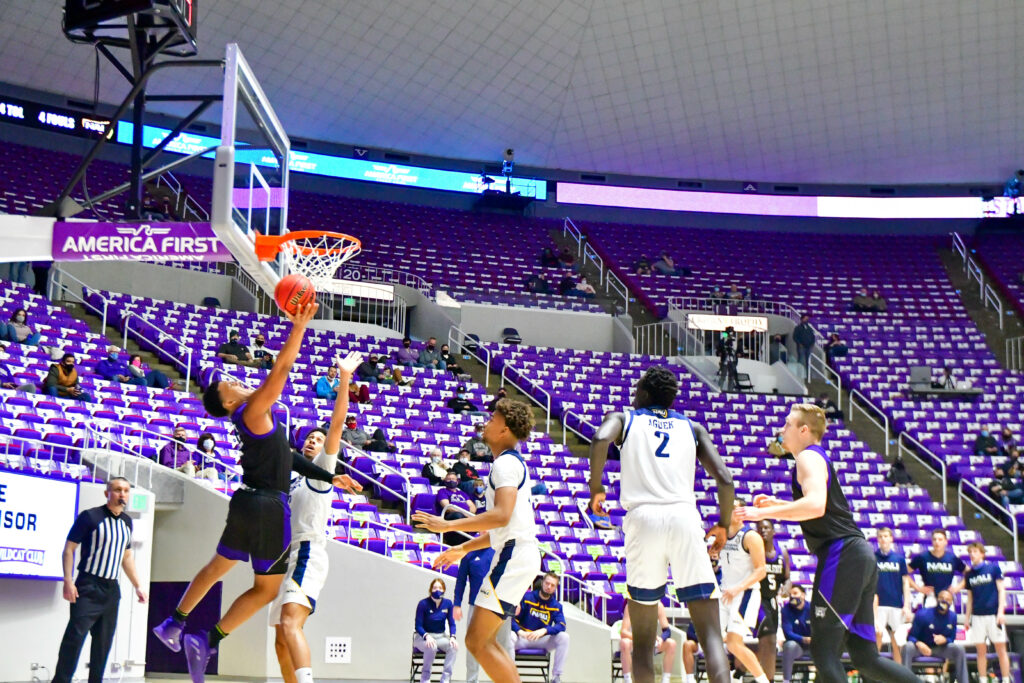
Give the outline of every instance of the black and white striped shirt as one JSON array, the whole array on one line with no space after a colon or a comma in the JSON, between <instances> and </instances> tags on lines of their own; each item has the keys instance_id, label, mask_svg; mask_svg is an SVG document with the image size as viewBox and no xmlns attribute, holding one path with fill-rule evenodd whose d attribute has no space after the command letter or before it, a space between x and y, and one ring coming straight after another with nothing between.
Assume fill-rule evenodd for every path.
<instances>
[{"instance_id":1,"label":"black and white striped shirt","mask_svg":"<svg viewBox=\"0 0 1024 683\"><path fill-rule=\"evenodd\" d=\"M79 572L84 572L103 579L118 580L122 561L125 551L130 547L132 530L132 519L126 514L115 515L104 505L82 511L78 516L68 535L67 540L80 544L81 556L78 566Z\"/></svg>"}]
</instances>

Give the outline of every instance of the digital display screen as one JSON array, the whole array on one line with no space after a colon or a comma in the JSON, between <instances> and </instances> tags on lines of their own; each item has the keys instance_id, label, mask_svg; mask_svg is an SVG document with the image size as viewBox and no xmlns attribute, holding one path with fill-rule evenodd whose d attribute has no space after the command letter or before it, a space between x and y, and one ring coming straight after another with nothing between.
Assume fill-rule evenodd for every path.
<instances>
[{"instance_id":1,"label":"digital display screen","mask_svg":"<svg viewBox=\"0 0 1024 683\"><path fill-rule=\"evenodd\" d=\"M79 487L77 482L0 471L0 578L22 578L63 580L62 555L67 535L77 515Z\"/></svg>"},{"instance_id":2,"label":"digital display screen","mask_svg":"<svg viewBox=\"0 0 1024 683\"><path fill-rule=\"evenodd\" d=\"M479 174L428 168L377 161L363 160L292 150L289 168L291 172L312 174L321 176L447 191L481 194L486 188ZM165 149L171 153L192 154L220 143L218 138L184 132L172 140ZM546 181L541 179L512 177L512 191L542 201L547 197ZM273 167L277 164L272 154L264 150L240 148L236 148L235 163L245 164L254 163L261 166ZM170 133L169 129L151 126L143 126L143 145L152 148L159 144ZM132 144L133 123L121 121L118 125L116 141L123 144ZM505 190L505 178L498 175L491 187L497 190ZM203 156L210 159L215 155L211 152Z\"/></svg>"},{"instance_id":3,"label":"digital display screen","mask_svg":"<svg viewBox=\"0 0 1024 683\"><path fill-rule=\"evenodd\" d=\"M13 98L0 98L0 121L10 122L35 128L60 132L83 137L99 137L106 133L110 124L110 119L59 107L52 107Z\"/></svg>"}]
</instances>

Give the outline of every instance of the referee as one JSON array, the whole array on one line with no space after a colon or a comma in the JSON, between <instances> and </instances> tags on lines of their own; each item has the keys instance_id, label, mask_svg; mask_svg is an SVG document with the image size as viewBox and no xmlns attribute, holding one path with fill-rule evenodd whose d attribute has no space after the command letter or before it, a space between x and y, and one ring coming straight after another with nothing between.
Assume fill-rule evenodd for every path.
<instances>
[{"instance_id":1,"label":"referee","mask_svg":"<svg viewBox=\"0 0 1024 683\"><path fill-rule=\"evenodd\" d=\"M53 683L70 683L75 672L86 635L91 633L92 639L88 683L101 683L116 627L120 597L119 574L121 567L134 587L140 602L145 602L146 595L137 578L131 545L132 519L122 512L127 504L131 484L121 476L108 480L106 491L107 504L80 512L69 533L63 553L64 598L70 602L70 618L61 643ZM71 581L75 551L82 546L77 580Z\"/></svg>"}]
</instances>

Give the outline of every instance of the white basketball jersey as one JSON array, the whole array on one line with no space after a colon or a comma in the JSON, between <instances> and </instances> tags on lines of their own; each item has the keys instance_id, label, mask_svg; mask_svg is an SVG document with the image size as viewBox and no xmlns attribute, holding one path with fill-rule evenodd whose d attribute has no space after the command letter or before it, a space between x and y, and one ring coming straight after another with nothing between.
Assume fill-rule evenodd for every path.
<instances>
[{"instance_id":1,"label":"white basketball jersey","mask_svg":"<svg viewBox=\"0 0 1024 683\"><path fill-rule=\"evenodd\" d=\"M719 565L722 575L720 585L724 588L730 588L743 582L753 571L753 563L750 555L742 545L747 532L752 531L751 527L743 526L735 535L728 539L720 553Z\"/></svg>"},{"instance_id":2,"label":"white basketball jersey","mask_svg":"<svg viewBox=\"0 0 1024 683\"><path fill-rule=\"evenodd\" d=\"M292 544L297 544L303 541L311 541L326 544L326 531L330 517L331 503L334 498L332 484L319 481L312 481L302 476L296 476L292 478L289 498L291 513ZM321 452L312 462L330 472L334 471L338 454L328 454Z\"/></svg>"},{"instance_id":3,"label":"white basketball jersey","mask_svg":"<svg viewBox=\"0 0 1024 683\"><path fill-rule=\"evenodd\" d=\"M626 421L620 446L621 460L620 499L625 510L643 504L665 504L688 503L696 506L694 487L696 456L696 439L689 420L677 412L658 408L627 409L625 415Z\"/></svg>"},{"instance_id":4,"label":"white basketball jersey","mask_svg":"<svg viewBox=\"0 0 1024 683\"><path fill-rule=\"evenodd\" d=\"M490 540L492 549L499 550L510 540L527 543L535 543L537 531L532 504L530 499L532 484L527 465L518 452L514 450L505 450L493 461L487 481L486 495L487 509L494 510L495 489L512 486L518 488L516 499L512 514L507 525L490 530Z\"/></svg>"}]
</instances>

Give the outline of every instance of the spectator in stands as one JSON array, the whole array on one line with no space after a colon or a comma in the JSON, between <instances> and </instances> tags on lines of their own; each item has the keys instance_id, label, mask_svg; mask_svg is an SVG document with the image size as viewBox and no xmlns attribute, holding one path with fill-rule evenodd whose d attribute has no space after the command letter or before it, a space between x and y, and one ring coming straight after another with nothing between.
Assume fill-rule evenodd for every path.
<instances>
[{"instance_id":1,"label":"spectator in stands","mask_svg":"<svg viewBox=\"0 0 1024 683\"><path fill-rule=\"evenodd\" d=\"M403 339L402 348L396 353L396 361L401 365L407 367L414 367L418 361L418 354L411 347L411 339L407 337Z\"/></svg>"},{"instance_id":2,"label":"spectator in stands","mask_svg":"<svg viewBox=\"0 0 1024 683\"><path fill-rule=\"evenodd\" d=\"M557 285L558 293L564 296L577 296L576 283L576 278L571 274L565 274L559 281Z\"/></svg>"},{"instance_id":3,"label":"spectator in stands","mask_svg":"<svg viewBox=\"0 0 1024 683\"><path fill-rule=\"evenodd\" d=\"M474 433L462 446L462 450L469 451L472 461L483 462L493 462L494 458L490 449L483 440L482 436L484 427L484 423L480 422L474 425Z\"/></svg>"},{"instance_id":4,"label":"spectator in stands","mask_svg":"<svg viewBox=\"0 0 1024 683\"><path fill-rule=\"evenodd\" d=\"M878 312L887 312L887 300L882 296L878 290L874 290L871 297L871 300L874 310Z\"/></svg>"},{"instance_id":5,"label":"spectator in stands","mask_svg":"<svg viewBox=\"0 0 1024 683\"><path fill-rule=\"evenodd\" d=\"M901 626L911 618L911 596L909 572L904 554L893 547L893 534L891 528L883 527L877 530L878 547L875 553L878 576L876 591L875 628L877 648L881 651L884 631L889 630L893 658L896 663L901 663L901 648L896 639L897 632L901 631Z\"/></svg>"},{"instance_id":6,"label":"spectator in stands","mask_svg":"<svg viewBox=\"0 0 1024 683\"><path fill-rule=\"evenodd\" d=\"M418 603L416 610L414 648L423 654L422 671L419 683L429 683L432 672L433 661L438 651L445 653L444 668L441 680L447 683L451 681L455 666L457 649L456 626L453 616L453 605L451 601L443 597L447 586L441 578L431 580L429 588L429 595ZM444 635L446 623L448 628L448 636Z\"/></svg>"},{"instance_id":7,"label":"spectator in stands","mask_svg":"<svg viewBox=\"0 0 1024 683\"><path fill-rule=\"evenodd\" d=\"M152 388L166 389L172 385L171 381L162 371L155 369L147 369L143 367L141 355L137 354L130 354L127 369L131 377L130 383L139 386L146 386Z\"/></svg>"},{"instance_id":8,"label":"spectator in stands","mask_svg":"<svg viewBox=\"0 0 1024 683\"><path fill-rule=\"evenodd\" d=\"M740 302L744 300L744 294L739 288L737 284L731 284L727 297L732 302Z\"/></svg>"},{"instance_id":9,"label":"spectator in stands","mask_svg":"<svg viewBox=\"0 0 1024 683\"><path fill-rule=\"evenodd\" d=\"M572 253L568 247L563 248L559 256L559 260L562 266L569 268L576 273L579 269L577 262L576 255Z\"/></svg>"},{"instance_id":10,"label":"spectator in stands","mask_svg":"<svg viewBox=\"0 0 1024 683\"><path fill-rule=\"evenodd\" d=\"M716 303L720 303L726 300L725 294L722 289L720 285L715 284L709 294L709 298Z\"/></svg>"},{"instance_id":11,"label":"spectator in stands","mask_svg":"<svg viewBox=\"0 0 1024 683\"><path fill-rule=\"evenodd\" d=\"M247 346L240 343L240 335L238 330L229 330L229 341L222 344L218 347L216 355L226 363L235 364L251 367L260 367L259 363L253 358Z\"/></svg>"},{"instance_id":12,"label":"spectator in stands","mask_svg":"<svg viewBox=\"0 0 1024 683\"><path fill-rule=\"evenodd\" d=\"M674 275L687 276L693 273L689 268L676 266L674 259L665 251L661 251L659 258L652 263L652 268L659 273L667 275Z\"/></svg>"},{"instance_id":13,"label":"spectator in stands","mask_svg":"<svg viewBox=\"0 0 1024 683\"><path fill-rule=\"evenodd\" d=\"M1000 453L1004 455L1008 455L1011 448L1017 448L1017 443L1012 430L1009 426L1004 426L1001 432L1001 439L999 445Z\"/></svg>"},{"instance_id":14,"label":"spectator in stands","mask_svg":"<svg viewBox=\"0 0 1024 683\"><path fill-rule=\"evenodd\" d=\"M797 361L807 369L809 363L809 359L816 341L814 330L810 323L810 317L807 313L800 317L800 322L795 328L792 336L797 348Z\"/></svg>"},{"instance_id":15,"label":"spectator in stands","mask_svg":"<svg viewBox=\"0 0 1024 683\"><path fill-rule=\"evenodd\" d=\"M966 567L963 561L948 549L948 535L945 529L939 528L932 531L932 547L912 558L909 567L920 574L921 580L920 585L911 577L911 588L925 595L925 606L934 606L936 597L939 592L947 590L954 594L960 591L964 585L961 575Z\"/></svg>"},{"instance_id":16,"label":"spectator in stands","mask_svg":"<svg viewBox=\"0 0 1024 683\"><path fill-rule=\"evenodd\" d=\"M44 382L45 392L51 396L69 398L86 402L92 402L92 397L81 389L78 375L75 365L76 361L74 353L64 353L61 357L60 362L51 364Z\"/></svg>"},{"instance_id":17,"label":"spectator in stands","mask_svg":"<svg viewBox=\"0 0 1024 683\"><path fill-rule=\"evenodd\" d=\"M862 312L875 310L873 301L866 287L862 287L854 297L851 302L851 306L854 311Z\"/></svg>"},{"instance_id":18,"label":"spectator in stands","mask_svg":"<svg viewBox=\"0 0 1024 683\"><path fill-rule=\"evenodd\" d=\"M447 406L453 413L460 414L464 412L481 415L487 417L487 414L483 412L471 401L467 398L466 385L459 385L454 396L447 400Z\"/></svg>"},{"instance_id":19,"label":"spectator in stands","mask_svg":"<svg viewBox=\"0 0 1024 683\"><path fill-rule=\"evenodd\" d=\"M431 486L438 486L443 482L449 471L444 467L442 459L442 453L440 449L436 448L431 451L429 460L424 465L421 471L421 476L425 477Z\"/></svg>"},{"instance_id":20,"label":"spectator in stands","mask_svg":"<svg viewBox=\"0 0 1024 683\"><path fill-rule=\"evenodd\" d=\"M932 381L932 388L947 389L953 390L957 388L957 383L954 377L954 368L948 365L943 367L942 372L938 379Z\"/></svg>"},{"instance_id":21,"label":"spectator in stands","mask_svg":"<svg viewBox=\"0 0 1024 683\"><path fill-rule=\"evenodd\" d=\"M1005 625L1006 596L1003 575L998 563L985 561L985 548L981 542L973 542L967 546L971 564L965 573L968 596L965 621L968 626L967 643L976 645L977 651L978 681L988 681L987 670L987 647L986 640L991 641L997 654L1003 683L1007 683L1012 680L1007 647L1007 635Z\"/></svg>"},{"instance_id":22,"label":"spectator in stands","mask_svg":"<svg viewBox=\"0 0 1024 683\"><path fill-rule=\"evenodd\" d=\"M472 489L470 495L470 500L474 503L476 515L486 511L486 486L484 480L480 478L472 479Z\"/></svg>"},{"instance_id":23,"label":"spectator in stands","mask_svg":"<svg viewBox=\"0 0 1024 683\"><path fill-rule=\"evenodd\" d=\"M457 357L451 354L449 344L442 344L440 348L440 357L447 370L457 377L464 372L457 362Z\"/></svg>"},{"instance_id":24,"label":"spectator in stands","mask_svg":"<svg viewBox=\"0 0 1024 683\"><path fill-rule=\"evenodd\" d=\"M192 449L186 442L187 437L185 428L178 424L174 429L172 439L162 447L158 454L158 462L165 466L185 473L190 476L194 476L195 470L192 454Z\"/></svg>"},{"instance_id":25,"label":"spectator in stands","mask_svg":"<svg viewBox=\"0 0 1024 683\"><path fill-rule=\"evenodd\" d=\"M383 367L377 354L370 354L368 358L358 366L356 373L356 377L365 382L376 384L385 384L390 385L394 384L405 385L411 383L411 380L403 380L401 368L393 368L390 373Z\"/></svg>"},{"instance_id":26,"label":"spectator in stands","mask_svg":"<svg viewBox=\"0 0 1024 683\"><path fill-rule=\"evenodd\" d=\"M560 260L559 255L554 253L554 250L550 247L544 247L540 257L540 265L547 268L559 266Z\"/></svg>"},{"instance_id":27,"label":"spectator in stands","mask_svg":"<svg viewBox=\"0 0 1024 683\"><path fill-rule=\"evenodd\" d=\"M831 333L824 347L824 349L828 363L832 365L837 357L845 357L848 353L849 349L838 333Z\"/></svg>"},{"instance_id":28,"label":"spectator in stands","mask_svg":"<svg viewBox=\"0 0 1024 683\"><path fill-rule=\"evenodd\" d=\"M587 510L588 517L593 525L594 529L613 529L615 528L611 521L610 514L599 505L595 507L592 503Z\"/></svg>"},{"instance_id":29,"label":"spectator in stands","mask_svg":"<svg viewBox=\"0 0 1024 683\"><path fill-rule=\"evenodd\" d=\"M493 412L498 402L502 399L507 398L507 391L503 385L498 390L495 396L488 404L487 409L489 412ZM478 425L480 430L482 431L482 424Z\"/></svg>"},{"instance_id":30,"label":"spectator in stands","mask_svg":"<svg viewBox=\"0 0 1024 683\"><path fill-rule=\"evenodd\" d=\"M526 278L526 290L534 293L549 294L554 291L546 278L543 274L536 274Z\"/></svg>"},{"instance_id":31,"label":"spectator in stands","mask_svg":"<svg viewBox=\"0 0 1024 683\"><path fill-rule=\"evenodd\" d=\"M342 440L346 443L357 448L362 449L369 439L369 435L363 429L359 428L357 419L354 414L347 414L345 422L345 427L342 433Z\"/></svg>"},{"instance_id":32,"label":"spectator in stands","mask_svg":"<svg viewBox=\"0 0 1024 683\"><path fill-rule=\"evenodd\" d=\"M318 398L325 399L332 401L336 399L340 382L338 378L337 368L333 364L327 368L326 374L318 379L315 385L315 391Z\"/></svg>"},{"instance_id":33,"label":"spectator in stands","mask_svg":"<svg viewBox=\"0 0 1024 683\"><path fill-rule=\"evenodd\" d=\"M254 342L254 348L252 352L252 357L259 367L265 369L269 369L273 366L274 356L265 346L266 342L265 336L261 333L257 333Z\"/></svg>"},{"instance_id":34,"label":"spectator in stands","mask_svg":"<svg viewBox=\"0 0 1024 683\"><path fill-rule=\"evenodd\" d=\"M458 454L456 463L452 467L450 472L455 474L458 478L460 487L464 484L469 483L480 477L476 470L471 464L471 456L469 450L461 449Z\"/></svg>"},{"instance_id":35,"label":"spectator in stands","mask_svg":"<svg viewBox=\"0 0 1024 683\"><path fill-rule=\"evenodd\" d=\"M907 470L902 455L898 453L885 476L885 481L891 485L896 486L910 486L914 485L913 479Z\"/></svg>"},{"instance_id":36,"label":"spectator in stands","mask_svg":"<svg viewBox=\"0 0 1024 683\"><path fill-rule=\"evenodd\" d=\"M0 358L0 388L16 390L25 393L36 393L37 390L35 385L31 383L20 382L11 372L3 361L7 354L3 354ZM6 351L6 347L0 344L0 351Z\"/></svg>"},{"instance_id":37,"label":"spectator in stands","mask_svg":"<svg viewBox=\"0 0 1024 683\"><path fill-rule=\"evenodd\" d=\"M650 262L646 256L641 256L639 260L634 263L633 269L636 275L640 276L652 274L652 268Z\"/></svg>"},{"instance_id":38,"label":"spectator in stands","mask_svg":"<svg viewBox=\"0 0 1024 683\"><path fill-rule=\"evenodd\" d=\"M93 371L98 375L109 381L116 383L127 383L131 380L126 364L120 360L120 348L115 345L109 345L107 348L107 356L96 363Z\"/></svg>"},{"instance_id":39,"label":"spectator in stands","mask_svg":"<svg viewBox=\"0 0 1024 683\"><path fill-rule=\"evenodd\" d=\"M842 413L838 408L835 402L829 397L827 393L821 393L814 403L824 411L827 419L837 421L842 421L843 417Z\"/></svg>"},{"instance_id":40,"label":"spectator in stands","mask_svg":"<svg viewBox=\"0 0 1024 683\"><path fill-rule=\"evenodd\" d=\"M38 345L41 335L28 324L28 317L26 309L22 308L18 308L12 314L7 323L0 321L0 340L29 345L34 346Z\"/></svg>"},{"instance_id":41,"label":"spectator in stands","mask_svg":"<svg viewBox=\"0 0 1024 683\"><path fill-rule=\"evenodd\" d=\"M365 404L371 402L368 385L365 384L361 385L353 379L349 384L348 390L350 403L357 404Z\"/></svg>"},{"instance_id":42,"label":"spectator in stands","mask_svg":"<svg viewBox=\"0 0 1024 683\"><path fill-rule=\"evenodd\" d=\"M669 683L672 676L676 646L675 641L672 637L668 619L663 605L660 601L657 605L658 621L658 627L661 632L655 641L655 652L663 655L663 671L661 683ZM620 631L620 654L624 683L632 683L632 664L633 636L631 626L628 604L624 608Z\"/></svg>"},{"instance_id":43,"label":"spectator in stands","mask_svg":"<svg viewBox=\"0 0 1024 683\"><path fill-rule=\"evenodd\" d=\"M397 445L387 440L385 434L382 429L378 428L374 430L370 440L364 445L364 450L370 452L378 452L387 453L397 451Z\"/></svg>"},{"instance_id":44,"label":"spectator in stands","mask_svg":"<svg viewBox=\"0 0 1024 683\"><path fill-rule=\"evenodd\" d=\"M1003 465L1004 469L1008 469L1011 464L1016 464L1020 467L1024 467L1024 461L1021 460L1018 447L1015 445L1009 447L1006 454L1007 458Z\"/></svg>"},{"instance_id":45,"label":"spectator in stands","mask_svg":"<svg viewBox=\"0 0 1024 683\"><path fill-rule=\"evenodd\" d=\"M995 456L999 454L999 446L989 427L983 427L973 443L973 451L974 455L982 455Z\"/></svg>"},{"instance_id":46,"label":"spectator in stands","mask_svg":"<svg viewBox=\"0 0 1024 683\"><path fill-rule=\"evenodd\" d=\"M426 345L420 352L418 356L416 366L439 370L446 370L446 364L441 358L440 352L437 348L436 338L430 337L427 341Z\"/></svg>"},{"instance_id":47,"label":"spectator in stands","mask_svg":"<svg viewBox=\"0 0 1024 683\"><path fill-rule=\"evenodd\" d=\"M784 339L781 334L776 334L771 339L769 346L769 363L772 364L779 361L783 363L788 363L788 351L785 345Z\"/></svg>"},{"instance_id":48,"label":"spectator in stands","mask_svg":"<svg viewBox=\"0 0 1024 683\"><path fill-rule=\"evenodd\" d=\"M549 572L544 575L539 589L527 592L523 597L517 609L512 626L516 651L537 648L554 652L550 679L551 683L560 683L569 650L570 640L566 628L566 623L561 603L555 598L560 581L558 574Z\"/></svg>"},{"instance_id":49,"label":"spectator in stands","mask_svg":"<svg viewBox=\"0 0 1024 683\"><path fill-rule=\"evenodd\" d=\"M442 481L442 487L435 499L435 512L446 519L450 519L467 515L452 509L446 511L446 507L453 506L471 514L475 513L476 507L470 496L459 488L460 480L454 470L450 470Z\"/></svg>"},{"instance_id":50,"label":"spectator in stands","mask_svg":"<svg viewBox=\"0 0 1024 683\"><path fill-rule=\"evenodd\" d=\"M806 600L805 591L800 585L794 584L790 589L788 602L781 608L781 618L784 641L782 648L782 666L784 683L791 683L794 662L805 654L810 652L811 632L810 624L811 616L811 605Z\"/></svg>"},{"instance_id":51,"label":"spectator in stands","mask_svg":"<svg viewBox=\"0 0 1024 683\"><path fill-rule=\"evenodd\" d=\"M202 432L197 439L197 452L199 456L197 468L198 474L211 481L216 481L218 478L218 469L223 469L223 465L219 465L219 461L218 454L215 447L216 443L213 434L209 432ZM219 478L226 479L226 474L221 473Z\"/></svg>"},{"instance_id":52,"label":"spectator in stands","mask_svg":"<svg viewBox=\"0 0 1024 683\"><path fill-rule=\"evenodd\" d=\"M962 646L956 643L957 617L952 607L953 601L952 593L947 590L941 590L936 594L937 604L933 607L926 607L919 609L913 620L906 644L903 648L903 665L910 670L914 660L920 656L941 658L949 662L952 674L958 683L969 683L967 676L966 654Z\"/></svg>"},{"instance_id":53,"label":"spectator in stands","mask_svg":"<svg viewBox=\"0 0 1024 683\"><path fill-rule=\"evenodd\" d=\"M1012 504L1019 504L1024 503L1024 483L1020 476L1020 466L1015 462L1003 468L994 468L995 478L993 482L994 486L990 484L989 492L1007 508Z\"/></svg>"},{"instance_id":54,"label":"spectator in stands","mask_svg":"<svg viewBox=\"0 0 1024 683\"><path fill-rule=\"evenodd\" d=\"M587 281L585 277L581 276L576 285L576 291L579 292L579 296L589 299L596 297L596 291L592 285Z\"/></svg>"}]
</instances>

